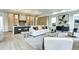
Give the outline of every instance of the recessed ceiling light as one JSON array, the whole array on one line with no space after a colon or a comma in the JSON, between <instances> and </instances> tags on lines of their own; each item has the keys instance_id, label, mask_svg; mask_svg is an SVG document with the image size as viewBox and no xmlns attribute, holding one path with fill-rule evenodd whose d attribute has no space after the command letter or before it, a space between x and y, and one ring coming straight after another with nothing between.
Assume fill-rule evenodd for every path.
<instances>
[{"instance_id":1,"label":"recessed ceiling light","mask_svg":"<svg viewBox=\"0 0 79 59\"><path fill-rule=\"evenodd\" d=\"M60 12L53 12L55 13L51 13L54 14L58 14Z\"/></svg>"}]
</instances>

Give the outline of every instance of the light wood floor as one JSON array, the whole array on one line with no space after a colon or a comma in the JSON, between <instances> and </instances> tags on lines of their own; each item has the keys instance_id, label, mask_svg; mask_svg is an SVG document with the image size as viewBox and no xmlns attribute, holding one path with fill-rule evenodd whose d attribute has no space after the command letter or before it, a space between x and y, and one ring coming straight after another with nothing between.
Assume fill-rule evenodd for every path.
<instances>
[{"instance_id":1,"label":"light wood floor","mask_svg":"<svg viewBox=\"0 0 79 59\"><path fill-rule=\"evenodd\" d=\"M33 50L35 49L24 40L22 35L20 34L14 35L10 32L5 32L7 33L0 34L0 50Z\"/></svg>"},{"instance_id":2,"label":"light wood floor","mask_svg":"<svg viewBox=\"0 0 79 59\"><path fill-rule=\"evenodd\" d=\"M42 48L40 47L41 44L42 44L42 40L40 42L39 39L43 38L39 36L39 37L34 38L34 39L33 38L31 39L29 41L26 39L27 41L26 41L23 39L23 36L20 34L13 35L12 32L6 32L6 33L2 33L2 34L0 34L0 50L36 50L33 45L32 45L29 42L34 41L31 43L36 44L37 41L39 41L38 45L34 45L37 46L38 48ZM74 41L74 43L73 43L73 50L79 50L79 41L77 42L77 41ZM41 42L40 46L39 43ZM36 39L34 40L34 39ZM33 40L32 39L33 39ZM37 40L38 39L38 40Z\"/></svg>"}]
</instances>

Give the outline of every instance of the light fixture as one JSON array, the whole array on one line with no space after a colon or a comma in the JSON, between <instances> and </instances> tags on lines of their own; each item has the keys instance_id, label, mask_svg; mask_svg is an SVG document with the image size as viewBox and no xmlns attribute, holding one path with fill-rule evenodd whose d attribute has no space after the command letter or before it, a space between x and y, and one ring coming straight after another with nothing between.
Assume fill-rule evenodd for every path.
<instances>
[{"instance_id":1,"label":"light fixture","mask_svg":"<svg viewBox=\"0 0 79 59\"><path fill-rule=\"evenodd\" d=\"M38 20L38 17L36 17L36 20Z\"/></svg>"},{"instance_id":2,"label":"light fixture","mask_svg":"<svg viewBox=\"0 0 79 59\"><path fill-rule=\"evenodd\" d=\"M29 16L26 18L29 19Z\"/></svg>"},{"instance_id":3,"label":"light fixture","mask_svg":"<svg viewBox=\"0 0 79 59\"><path fill-rule=\"evenodd\" d=\"M58 14L60 12L53 12L55 13L51 13L54 14Z\"/></svg>"},{"instance_id":4,"label":"light fixture","mask_svg":"<svg viewBox=\"0 0 79 59\"><path fill-rule=\"evenodd\" d=\"M18 19L18 15L15 15L15 18Z\"/></svg>"}]
</instances>

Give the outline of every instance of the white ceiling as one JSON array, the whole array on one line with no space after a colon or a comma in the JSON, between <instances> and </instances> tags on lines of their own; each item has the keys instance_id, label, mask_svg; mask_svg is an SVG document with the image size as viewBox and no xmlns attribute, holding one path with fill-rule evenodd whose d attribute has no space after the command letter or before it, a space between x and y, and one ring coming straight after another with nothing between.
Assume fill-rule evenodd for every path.
<instances>
[{"instance_id":1,"label":"white ceiling","mask_svg":"<svg viewBox=\"0 0 79 59\"><path fill-rule=\"evenodd\" d=\"M62 11L64 9L0 9L0 11L6 12L19 13L20 13L28 15L44 15L56 12Z\"/></svg>"},{"instance_id":2,"label":"white ceiling","mask_svg":"<svg viewBox=\"0 0 79 59\"><path fill-rule=\"evenodd\" d=\"M5 12L18 13L29 15L33 15L37 16L48 15L56 13L67 10L71 10L69 9L0 9L0 11Z\"/></svg>"}]
</instances>

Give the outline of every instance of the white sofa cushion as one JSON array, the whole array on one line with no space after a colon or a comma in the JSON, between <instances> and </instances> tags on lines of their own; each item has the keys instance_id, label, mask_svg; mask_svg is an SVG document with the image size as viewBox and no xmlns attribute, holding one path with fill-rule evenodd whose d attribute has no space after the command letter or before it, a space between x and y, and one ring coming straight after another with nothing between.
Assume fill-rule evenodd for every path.
<instances>
[{"instance_id":1,"label":"white sofa cushion","mask_svg":"<svg viewBox=\"0 0 79 59\"><path fill-rule=\"evenodd\" d=\"M74 36L77 37L79 37L79 33L75 33L74 31Z\"/></svg>"},{"instance_id":2,"label":"white sofa cushion","mask_svg":"<svg viewBox=\"0 0 79 59\"><path fill-rule=\"evenodd\" d=\"M71 38L65 38L53 37L45 37L44 40L44 49L47 50L72 50L73 43L73 39Z\"/></svg>"},{"instance_id":3,"label":"white sofa cushion","mask_svg":"<svg viewBox=\"0 0 79 59\"><path fill-rule=\"evenodd\" d=\"M49 29L46 29L34 30L32 26L29 31L31 32L29 33L33 36L36 36L47 33L47 32L51 32L50 31Z\"/></svg>"}]
</instances>

